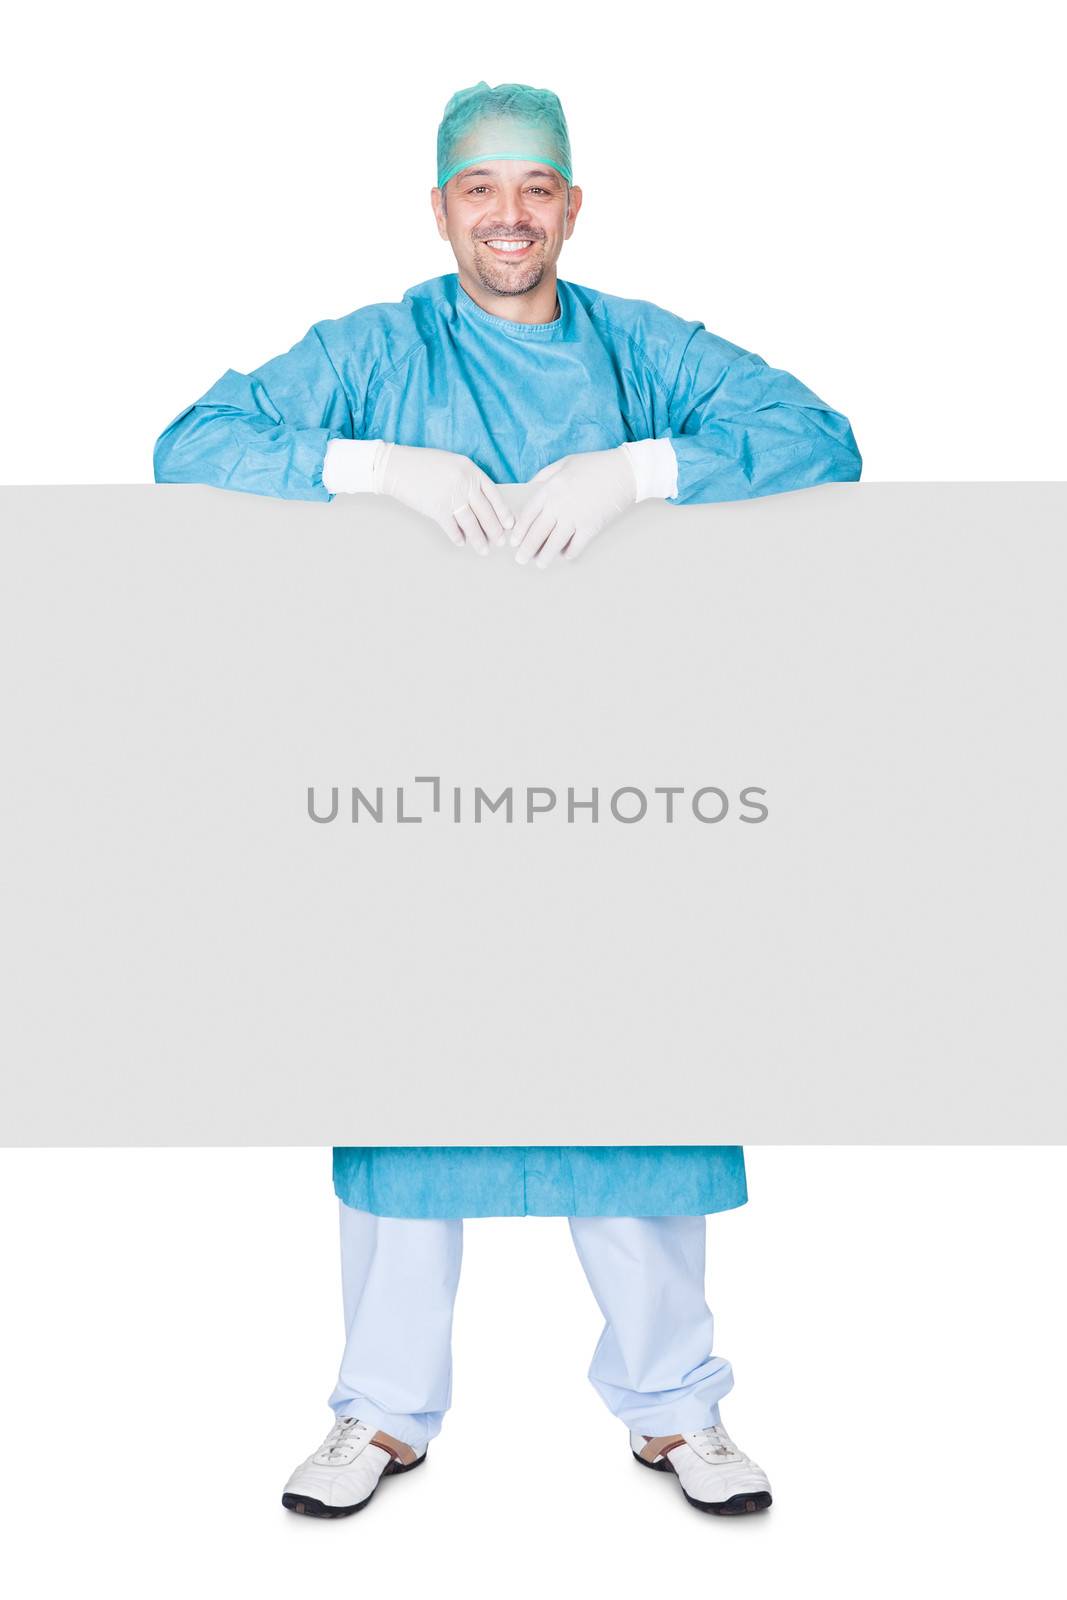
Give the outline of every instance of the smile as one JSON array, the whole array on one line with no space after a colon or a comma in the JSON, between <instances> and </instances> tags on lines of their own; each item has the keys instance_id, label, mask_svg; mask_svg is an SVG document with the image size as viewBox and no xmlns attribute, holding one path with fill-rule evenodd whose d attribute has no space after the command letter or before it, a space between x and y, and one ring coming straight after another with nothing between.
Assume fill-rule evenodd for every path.
<instances>
[{"instance_id":1,"label":"smile","mask_svg":"<svg viewBox=\"0 0 1067 1600\"><path fill-rule=\"evenodd\" d=\"M528 251L536 241L530 240L517 240L496 239L480 241L498 254L522 254Z\"/></svg>"}]
</instances>

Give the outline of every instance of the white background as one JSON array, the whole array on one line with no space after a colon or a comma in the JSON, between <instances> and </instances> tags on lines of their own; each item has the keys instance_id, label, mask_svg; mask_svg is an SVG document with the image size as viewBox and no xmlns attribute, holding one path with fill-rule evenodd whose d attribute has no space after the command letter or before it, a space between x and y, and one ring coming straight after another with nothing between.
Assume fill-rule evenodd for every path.
<instances>
[{"instance_id":1,"label":"white background","mask_svg":"<svg viewBox=\"0 0 1067 1600\"><path fill-rule=\"evenodd\" d=\"M285 1478L325 1437L342 1336L337 1213L326 1150L3 1151L5 1351L0 1370L0 1492L7 1522L0 1559L10 1592L34 1600L89 1591L124 1597L452 1595L503 1597L681 1594L864 1600L1060 1595L1066 1406L1062 1240L1067 1173L1061 1149L758 1148L748 1151L750 1203L708 1220L708 1298L716 1317L715 1348L732 1362L736 1386L721 1406L728 1430L768 1471L777 1501L765 1516L721 1520L690 1509L673 1478L635 1465L626 1436L585 1377L602 1324L561 1217L469 1220L455 1318L453 1407L418 1472L388 1479L363 1513L333 1523L296 1517L279 1505Z\"/></svg>"},{"instance_id":2,"label":"white background","mask_svg":"<svg viewBox=\"0 0 1067 1600\"><path fill-rule=\"evenodd\" d=\"M6 221L15 224L4 257L0 483L150 482L152 444L165 425L230 367L245 372L295 343L313 322L385 299L456 266L430 215L437 122L451 92L483 79L552 87L564 102L584 206L558 265L562 277L615 294L650 299L791 371L852 420L868 480L1064 478L1062 267L1062 71L1048 3L739 4L474 6L462 0L440 7L322 3L302 11L287 0L192 0L182 5L101 3L19 7L2 54Z\"/></svg>"},{"instance_id":3,"label":"white background","mask_svg":"<svg viewBox=\"0 0 1067 1600\"><path fill-rule=\"evenodd\" d=\"M6 25L0 101L6 156L0 483L148 482L155 435L228 367L246 370L295 342L310 325L454 268L429 214L436 123L449 93L481 78L551 85L566 105L585 208L559 265L564 278L664 305L792 371L852 418L869 479L1063 478L1060 210L1060 63L1045 4L555 6L508 10L277 4L40 6ZM738 1381L723 1418L771 1474L777 1502L769 1516L729 1522L692 1513L669 1477L642 1472L584 1375L601 1324L560 1218L471 1222L456 1323L456 1407L422 1472L388 1482L366 1513L333 1525L286 1516L277 1501L286 1475L325 1433L341 1332L334 1200L325 1151L2 1152L5 1343L2 1366L3 1578L27 1596L101 1587L114 1595L464 1590L475 1595L686 1591L780 1595L786 1583L826 1595L1050 1594L1056 1587L1065 1413L1061 1244L1067 1177L1060 1150L750 1150L750 1205L710 1223L709 1297Z\"/></svg>"}]
</instances>

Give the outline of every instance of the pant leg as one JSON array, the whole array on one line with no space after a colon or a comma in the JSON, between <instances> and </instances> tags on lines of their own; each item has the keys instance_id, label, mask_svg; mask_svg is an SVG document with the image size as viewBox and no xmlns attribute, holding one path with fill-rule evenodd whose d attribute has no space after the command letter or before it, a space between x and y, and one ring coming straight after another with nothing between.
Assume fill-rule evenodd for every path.
<instances>
[{"instance_id":1,"label":"pant leg","mask_svg":"<svg viewBox=\"0 0 1067 1600\"><path fill-rule=\"evenodd\" d=\"M462 1219L408 1219L381 1217L350 1207L339 1199L343 1296L346 1340L337 1384L328 1402L338 1416L357 1416L420 1450L438 1433L452 1393L451 1328L462 1255Z\"/></svg>"},{"instance_id":2,"label":"pant leg","mask_svg":"<svg viewBox=\"0 0 1067 1600\"><path fill-rule=\"evenodd\" d=\"M651 1436L695 1431L719 1422L718 1402L734 1386L730 1363L713 1354L713 1318L704 1295L706 1217L702 1216L633 1217L573 1217L568 1220L579 1258L606 1321L587 1375L611 1411L633 1430Z\"/></svg>"}]
</instances>

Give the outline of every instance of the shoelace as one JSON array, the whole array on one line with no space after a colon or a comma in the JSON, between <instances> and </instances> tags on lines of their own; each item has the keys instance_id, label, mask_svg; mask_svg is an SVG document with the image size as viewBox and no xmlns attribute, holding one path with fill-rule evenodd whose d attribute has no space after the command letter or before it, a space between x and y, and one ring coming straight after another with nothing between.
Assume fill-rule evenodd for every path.
<instances>
[{"instance_id":1,"label":"shoelace","mask_svg":"<svg viewBox=\"0 0 1067 1600\"><path fill-rule=\"evenodd\" d=\"M720 1423L697 1431L692 1437L708 1447L712 1453L723 1460L738 1461L743 1460L743 1455L726 1433L724 1428Z\"/></svg>"},{"instance_id":2,"label":"shoelace","mask_svg":"<svg viewBox=\"0 0 1067 1600\"><path fill-rule=\"evenodd\" d=\"M345 1417L337 1420L317 1454L335 1455L344 1445L350 1443L355 1433L369 1431L369 1425L356 1418Z\"/></svg>"}]
</instances>

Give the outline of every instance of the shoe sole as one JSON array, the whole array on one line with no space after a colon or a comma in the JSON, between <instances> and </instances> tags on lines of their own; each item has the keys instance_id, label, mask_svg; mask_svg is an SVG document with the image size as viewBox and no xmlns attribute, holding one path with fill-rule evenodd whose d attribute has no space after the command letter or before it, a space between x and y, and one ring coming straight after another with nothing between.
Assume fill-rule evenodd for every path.
<instances>
[{"instance_id":1,"label":"shoe sole","mask_svg":"<svg viewBox=\"0 0 1067 1600\"><path fill-rule=\"evenodd\" d=\"M407 1464L394 1460L383 1470L375 1487L364 1500L349 1506L328 1506L320 1500L290 1492L282 1493L282 1503L285 1508L298 1514L319 1518L332 1519L351 1515L361 1510L369 1504L384 1477L396 1473L406 1473L423 1464L429 1449L414 1461Z\"/></svg>"},{"instance_id":2,"label":"shoe sole","mask_svg":"<svg viewBox=\"0 0 1067 1600\"><path fill-rule=\"evenodd\" d=\"M726 1516L741 1515L766 1510L773 1503L770 1491L760 1491L748 1494L740 1493L722 1502L707 1502L696 1499L688 1494L679 1480L679 1485L687 1502L698 1510L713 1514ZM668 1471L678 1476L672 1464L666 1458L651 1463L632 1450L633 1458L642 1466L658 1471Z\"/></svg>"}]
</instances>

